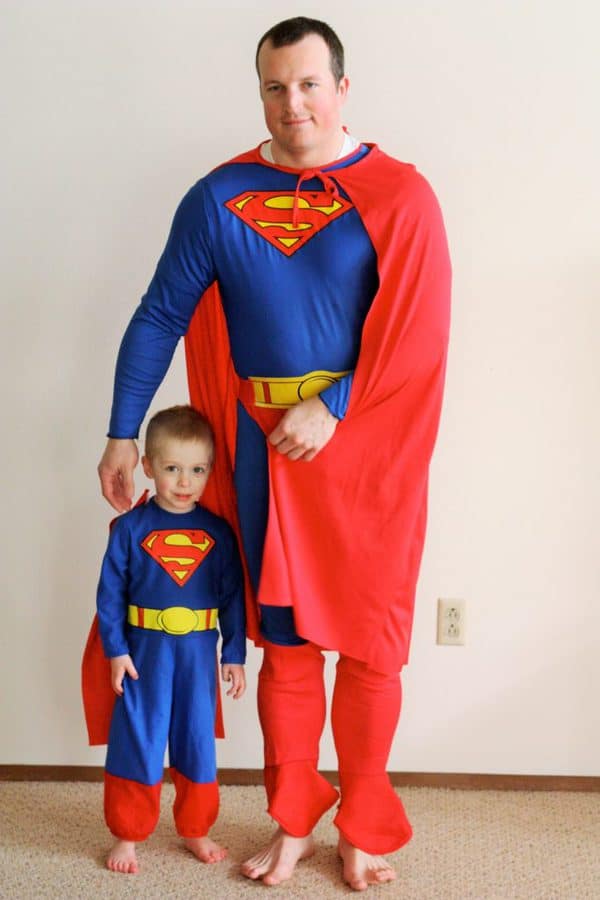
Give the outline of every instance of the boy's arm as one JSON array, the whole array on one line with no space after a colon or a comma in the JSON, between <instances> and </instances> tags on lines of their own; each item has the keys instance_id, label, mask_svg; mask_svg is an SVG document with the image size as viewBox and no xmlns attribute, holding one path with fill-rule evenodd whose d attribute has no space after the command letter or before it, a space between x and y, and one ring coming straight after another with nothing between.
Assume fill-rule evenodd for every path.
<instances>
[{"instance_id":1,"label":"boy's arm","mask_svg":"<svg viewBox=\"0 0 600 900\"><path fill-rule=\"evenodd\" d=\"M226 682L231 682L231 686L227 692L227 696L231 696L235 699L239 699L245 691L246 683L244 668L241 664L224 664L222 667L222 679Z\"/></svg>"},{"instance_id":2,"label":"boy's arm","mask_svg":"<svg viewBox=\"0 0 600 900\"><path fill-rule=\"evenodd\" d=\"M222 558L221 585L219 603L219 624L222 638L221 659L221 665L243 665L246 658L246 627L243 572L237 542L232 530L228 530L221 540L223 549Z\"/></svg>"},{"instance_id":3,"label":"boy's arm","mask_svg":"<svg viewBox=\"0 0 600 900\"><path fill-rule=\"evenodd\" d=\"M126 674L135 680L139 678L137 671L129 654L110 658L111 674L111 688L119 695L123 695L123 690L122 683Z\"/></svg>"},{"instance_id":4,"label":"boy's arm","mask_svg":"<svg viewBox=\"0 0 600 900\"><path fill-rule=\"evenodd\" d=\"M100 635L105 656L109 658L128 656L129 650L125 630L127 616L129 555L129 530L124 519L117 519L112 527L106 552L103 560L97 592L97 610Z\"/></svg>"}]
</instances>

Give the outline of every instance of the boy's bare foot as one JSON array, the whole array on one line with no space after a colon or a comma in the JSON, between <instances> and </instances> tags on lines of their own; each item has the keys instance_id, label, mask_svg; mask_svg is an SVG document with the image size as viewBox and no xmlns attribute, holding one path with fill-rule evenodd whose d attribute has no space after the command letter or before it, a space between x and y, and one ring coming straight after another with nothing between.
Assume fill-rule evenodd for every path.
<instances>
[{"instance_id":1,"label":"boy's bare foot","mask_svg":"<svg viewBox=\"0 0 600 900\"><path fill-rule=\"evenodd\" d=\"M139 869L135 849L136 846L134 842L121 840L117 840L113 846L107 858L106 864L108 869L117 872L131 874L137 873Z\"/></svg>"},{"instance_id":2,"label":"boy's bare foot","mask_svg":"<svg viewBox=\"0 0 600 900\"><path fill-rule=\"evenodd\" d=\"M343 863L343 879L353 889L357 891L364 891L372 884L382 884L395 880L396 874L394 870L383 857L369 854L352 845L340 834L338 847L338 851Z\"/></svg>"},{"instance_id":3,"label":"boy's bare foot","mask_svg":"<svg viewBox=\"0 0 600 900\"><path fill-rule=\"evenodd\" d=\"M207 836L192 838L184 838L184 843L187 849L195 855L201 861L207 863L215 863L224 859L227 854L227 850L216 843Z\"/></svg>"},{"instance_id":4,"label":"boy's bare foot","mask_svg":"<svg viewBox=\"0 0 600 900\"><path fill-rule=\"evenodd\" d=\"M314 842L311 834L300 838L288 834L281 827L278 828L267 848L242 864L241 871L247 877L255 880L262 878L263 883L267 885L276 885L291 878L297 862L310 856L314 853Z\"/></svg>"}]
</instances>

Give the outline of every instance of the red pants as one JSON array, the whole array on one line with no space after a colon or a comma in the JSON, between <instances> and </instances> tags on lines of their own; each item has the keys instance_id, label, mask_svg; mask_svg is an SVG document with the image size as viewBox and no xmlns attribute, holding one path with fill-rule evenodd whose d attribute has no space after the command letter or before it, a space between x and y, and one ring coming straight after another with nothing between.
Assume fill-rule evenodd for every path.
<instances>
[{"instance_id":1,"label":"red pants","mask_svg":"<svg viewBox=\"0 0 600 900\"><path fill-rule=\"evenodd\" d=\"M407 842L413 834L402 804L391 785L385 770L401 707L401 687L399 675L388 675L376 672L363 663L341 655L337 667L332 706L332 728L338 759L341 801L334 823L342 835L353 845L372 854L392 852ZM300 646L280 646L266 642L263 663L259 676L258 705L265 746L265 780L270 814L285 831L295 836L304 836L310 833L323 813L335 803L340 795L317 771L320 738L325 722L326 706L323 676L324 656L320 648L310 643Z\"/></svg>"},{"instance_id":2,"label":"red pants","mask_svg":"<svg viewBox=\"0 0 600 900\"><path fill-rule=\"evenodd\" d=\"M104 772L104 807L106 824L114 836L122 840L138 842L146 839L153 831L158 820L160 808L161 781L153 785L147 785ZM175 788L176 798L172 809L178 834L183 837L204 837L217 818L219 803L218 783L194 783L172 767L170 772Z\"/></svg>"}]
</instances>

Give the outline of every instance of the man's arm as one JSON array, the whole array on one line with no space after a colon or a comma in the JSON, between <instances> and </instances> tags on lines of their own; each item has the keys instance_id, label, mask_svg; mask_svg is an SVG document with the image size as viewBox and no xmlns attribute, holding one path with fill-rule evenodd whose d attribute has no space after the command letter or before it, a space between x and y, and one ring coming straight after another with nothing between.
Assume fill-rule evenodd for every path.
<instances>
[{"instance_id":1,"label":"man's arm","mask_svg":"<svg viewBox=\"0 0 600 900\"><path fill-rule=\"evenodd\" d=\"M268 439L279 452L287 456L291 460L311 461L330 440L339 421L344 418L348 407L354 372L350 371L340 378L318 395L291 408L282 418Z\"/></svg>"},{"instance_id":2,"label":"man's arm","mask_svg":"<svg viewBox=\"0 0 600 900\"><path fill-rule=\"evenodd\" d=\"M133 439L121 439L109 438L102 457L98 466L98 472L101 484L102 494L109 503L119 512L124 512L131 508L134 490L133 472L138 462L139 455L136 443Z\"/></svg>"},{"instance_id":3,"label":"man's arm","mask_svg":"<svg viewBox=\"0 0 600 900\"><path fill-rule=\"evenodd\" d=\"M103 494L115 509L122 511L130 508L134 490L133 472L138 461L138 453L133 439L138 436L140 426L155 393L168 369L179 338L185 334L199 299L215 278L208 235L209 230L205 209L205 188L200 181L185 196L176 212L167 243L147 292L131 320L121 343L116 367L112 409L108 442L98 468Z\"/></svg>"},{"instance_id":4,"label":"man's arm","mask_svg":"<svg viewBox=\"0 0 600 900\"><path fill-rule=\"evenodd\" d=\"M288 409L274 430L268 437L269 442L274 446L276 450L294 461L301 460L308 462L314 458L332 438L339 420L331 412L318 395L299 403Z\"/></svg>"}]
</instances>

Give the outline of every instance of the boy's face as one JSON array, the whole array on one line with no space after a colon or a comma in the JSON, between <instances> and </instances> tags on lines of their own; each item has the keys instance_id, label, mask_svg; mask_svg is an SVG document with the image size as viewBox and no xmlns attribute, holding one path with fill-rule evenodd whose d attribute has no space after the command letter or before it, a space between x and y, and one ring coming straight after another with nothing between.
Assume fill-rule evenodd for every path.
<instances>
[{"instance_id":1,"label":"boy's face","mask_svg":"<svg viewBox=\"0 0 600 900\"><path fill-rule=\"evenodd\" d=\"M212 466L212 447L201 441L184 441L174 438L165 437L159 441L156 453L150 458L143 456L142 463L146 476L155 481L156 501L161 508L174 513L183 513L191 511L202 495Z\"/></svg>"}]
</instances>

